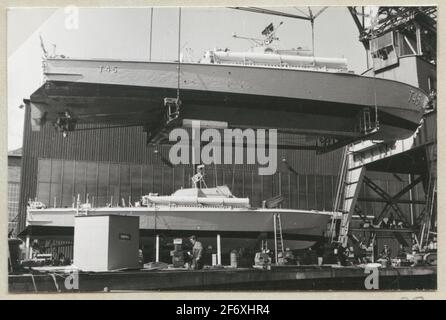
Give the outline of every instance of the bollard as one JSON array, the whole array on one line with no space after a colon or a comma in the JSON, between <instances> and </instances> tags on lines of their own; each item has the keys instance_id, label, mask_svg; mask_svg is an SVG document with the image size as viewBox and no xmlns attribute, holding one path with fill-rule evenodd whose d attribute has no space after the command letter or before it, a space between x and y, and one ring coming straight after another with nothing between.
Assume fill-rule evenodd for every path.
<instances>
[{"instance_id":1,"label":"bollard","mask_svg":"<svg viewBox=\"0 0 446 320\"><path fill-rule=\"evenodd\" d=\"M236 250L232 250L230 254L230 263L231 267L236 268L238 267L238 255Z\"/></svg>"},{"instance_id":2,"label":"bollard","mask_svg":"<svg viewBox=\"0 0 446 320\"><path fill-rule=\"evenodd\" d=\"M217 264L217 254L212 254L212 266L216 266Z\"/></svg>"}]
</instances>

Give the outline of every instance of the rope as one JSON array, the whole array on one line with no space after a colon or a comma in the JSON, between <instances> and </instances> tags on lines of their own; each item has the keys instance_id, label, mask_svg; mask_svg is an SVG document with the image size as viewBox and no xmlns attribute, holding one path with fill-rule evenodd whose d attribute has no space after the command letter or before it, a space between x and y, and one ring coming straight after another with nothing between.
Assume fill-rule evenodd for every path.
<instances>
[{"instance_id":1,"label":"rope","mask_svg":"<svg viewBox=\"0 0 446 320\"><path fill-rule=\"evenodd\" d=\"M399 270L398 269L398 268L392 266L391 270L392 268L396 273L396 279L392 281L392 285L396 285L396 288L393 289L399 290L400 288L400 284L401 274Z\"/></svg>"},{"instance_id":2,"label":"rope","mask_svg":"<svg viewBox=\"0 0 446 320\"><path fill-rule=\"evenodd\" d=\"M153 60L152 59L152 34L153 22L152 24L153 20L153 7L151 8L150 23L150 34L149 51L149 61Z\"/></svg>"},{"instance_id":3,"label":"rope","mask_svg":"<svg viewBox=\"0 0 446 320\"><path fill-rule=\"evenodd\" d=\"M373 73L374 74L374 78L373 83L374 81L374 98L375 116L375 129L378 129L379 125L378 116L377 97L376 86L376 82L375 69Z\"/></svg>"},{"instance_id":4,"label":"rope","mask_svg":"<svg viewBox=\"0 0 446 320\"><path fill-rule=\"evenodd\" d=\"M374 98L375 116L375 129L378 129L379 125L378 116L377 97L376 86L376 72L374 64L373 66L373 80ZM375 35L374 31L375 23L375 22L372 18L372 24L371 33L373 39Z\"/></svg>"},{"instance_id":5,"label":"rope","mask_svg":"<svg viewBox=\"0 0 446 320\"><path fill-rule=\"evenodd\" d=\"M141 126L141 123L132 123L134 124L118 125L112 125L95 127L87 128L79 128L75 130L77 131L82 131L99 130L106 129L123 128L132 127Z\"/></svg>"},{"instance_id":6,"label":"rope","mask_svg":"<svg viewBox=\"0 0 446 320\"><path fill-rule=\"evenodd\" d=\"M178 82L177 85L177 99L179 102L180 96L180 70L181 62L180 64L181 44L181 7L179 7L179 15L178 20L179 18L178 25L178 57L177 78Z\"/></svg>"},{"instance_id":7,"label":"rope","mask_svg":"<svg viewBox=\"0 0 446 320\"><path fill-rule=\"evenodd\" d=\"M28 276L31 277L33 285L34 291L35 292L37 293L38 292L34 277L34 275L32 274L24 274L24 276Z\"/></svg>"},{"instance_id":8,"label":"rope","mask_svg":"<svg viewBox=\"0 0 446 320\"><path fill-rule=\"evenodd\" d=\"M315 42L314 37L314 20L312 16L311 21L312 37L312 47L313 59L315 56L315 47L314 40ZM314 65L315 64L315 60L313 60Z\"/></svg>"},{"instance_id":9,"label":"rope","mask_svg":"<svg viewBox=\"0 0 446 320\"><path fill-rule=\"evenodd\" d=\"M60 291L56 278L56 277L54 273L50 273L49 275L50 275L54 282L56 290L58 291L56 292L60 292Z\"/></svg>"}]
</instances>

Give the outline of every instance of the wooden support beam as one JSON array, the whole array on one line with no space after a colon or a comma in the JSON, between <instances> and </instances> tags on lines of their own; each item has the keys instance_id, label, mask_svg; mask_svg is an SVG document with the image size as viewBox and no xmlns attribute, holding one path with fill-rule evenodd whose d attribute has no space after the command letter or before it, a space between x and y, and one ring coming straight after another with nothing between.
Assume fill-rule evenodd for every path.
<instances>
[{"instance_id":1,"label":"wooden support beam","mask_svg":"<svg viewBox=\"0 0 446 320\"><path fill-rule=\"evenodd\" d=\"M156 247L155 262L159 262L159 236L157 233L156 238Z\"/></svg>"},{"instance_id":2,"label":"wooden support beam","mask_svg":"<svg viewBox=\"0 0 446 320\"><path fill-rule=\"evenodd\" d=\"M217 234L217 265L221 265L221 239L220 234Z\"/></svg>"}]
</instances>

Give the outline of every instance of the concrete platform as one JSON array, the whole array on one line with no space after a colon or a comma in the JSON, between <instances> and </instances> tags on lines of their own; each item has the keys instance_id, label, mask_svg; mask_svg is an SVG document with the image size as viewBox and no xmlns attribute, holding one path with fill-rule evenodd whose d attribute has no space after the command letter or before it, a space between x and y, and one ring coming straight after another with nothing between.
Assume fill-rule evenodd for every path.
<instances>
[{"instance_id":1,"label":"concrete platform","mask_svg":"<svg viewBox=\"0 0 446 320\"><path fill-rule=\"evenodd\" d=\"M274 267L270 270L246 269L233 269L229 268L191 271L192 270L177 270L127 271L88 273L84 272L78 273L78 286L73 289L67 289L65 285L67 281L73 283L73 278L66 280L70 275L65 273L56 273L9 275L9 292L13 293L30 292L73 292L101 292L105 291L178 290L224 291L229 290L336 290L366 290L364 282L368 275L363 268L357 267L309 266ZM437 276L436 267L423 266L421 267L403 267L379 269L379 290L386 290L402 289L407 290L433 290L437 288Z\"/></svg>"}]
</instances>

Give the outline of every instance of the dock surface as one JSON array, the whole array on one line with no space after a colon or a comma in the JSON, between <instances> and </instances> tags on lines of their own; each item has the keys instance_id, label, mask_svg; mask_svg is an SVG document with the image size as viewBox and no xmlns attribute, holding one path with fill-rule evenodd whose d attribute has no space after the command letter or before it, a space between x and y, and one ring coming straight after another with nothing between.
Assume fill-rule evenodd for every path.
<instances>
[{"instance_id":1,"label":"dock surface","mask_svg":"<svg viewBox=\"0 0 446 320\"><path fill-rule=\"evenodd\" d=\"M77 288L66 288L66 282L74 282L67 278L71 274L63 273L47 273L12 275L9 276L9 289L10 293L31 292L96 292L130 290L144 291L193 290L207 291L278 290L284 291L289 290L366 290L365 280L371 273L360 267L305 266L274 267L270 270L243 268L235 269L231 268L200 270L149 270L106 272L79 272ZM420 267L396 267L379 269L379 290L393 290L397 289L406 290L433 290L437 288L436 267L430 266Z\"/></svg>"}]
</instances>

